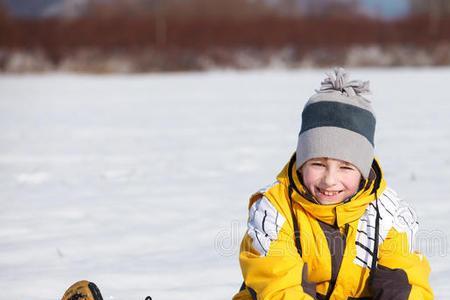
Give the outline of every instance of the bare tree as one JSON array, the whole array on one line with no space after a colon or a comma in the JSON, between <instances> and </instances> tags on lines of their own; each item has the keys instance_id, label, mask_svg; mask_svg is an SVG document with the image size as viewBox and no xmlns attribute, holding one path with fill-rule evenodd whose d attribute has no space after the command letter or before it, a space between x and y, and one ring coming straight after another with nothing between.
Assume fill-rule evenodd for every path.
<instances>
[{"instance_id":1,"label":"bare tree","mask_svg":"<svg viewBox=\"0 0 450 300\"><path fill-rule=\"evenodd\" d=\"M450 16L450 0L410 0L410 10L413 15L427 15L429 19L429 34L434 36L438 34L439 30L439 24L442 18Z\"/></svg>"},{"instance_id":2,"label":"bare tree","mask_svg":"<svg viewBox=\"0 0 450 300\"><path fill-rule=\"evenodd\" d=\"M172 15L176 15L178 17L197 17L220 18L225 17L233 19L245 18L263 15L273 11L263 0L198 0L180 1L172 0L171 5L167 7L168 13Z\"/></svg>"},{"instance_id":3,"label":"bare tree","mask_svg":"<svg viewBox=\"0 0 450 300\"><path fill-rule=\"evenodd\" d=\"M413 15L422 14L428 14L431 12L436 13L442 16L446 15L450 15L450 1L446 0L410 0L409 2L410 6L410 10Z\"/></svg>"},{"instance_id":4,"label":"bare tree","mask_svg":"<svg viewBox=\"0 0 450 300\"><path fill-rule=\"evenodd\" d=\"M352 14L359 14L360 10L360 0L297 0L300 4L300 8L302 15L326 17L327 16L345 15Z\"/></svg>"}]
</instances>

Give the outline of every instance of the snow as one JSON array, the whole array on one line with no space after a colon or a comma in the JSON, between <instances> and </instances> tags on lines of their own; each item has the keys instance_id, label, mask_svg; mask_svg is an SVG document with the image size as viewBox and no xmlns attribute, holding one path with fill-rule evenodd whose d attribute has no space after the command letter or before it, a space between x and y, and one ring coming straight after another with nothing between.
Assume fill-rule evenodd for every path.
<instances>
[{"instance_id":1,"label":"snow","mask_svg":"<svg viewBox=\"0 0 450 300\"><path fill-rule=\"evenodd\" d=\"M302 107L324 77L325 70L272 70L247 72L227 71L141 75L75 75L67 74L27 75L0 75L0 288L3 299L59 299L70 284L81 279L93 280L101 289L105 299L143 299L149 294L155 299L229 299L242 283L237 255L240 241L245 228L248 195L271 182L295 149ZM438 300L450 297L450 264L448 240L450 201L450 103L446 90L450 77L450 68L422 69L350 69L353 78L370 79L378 122L376 138L377 152L390 185L415 208L421 223L418 245L431 262L431 281Z\"/></svg>"}]
</instances>

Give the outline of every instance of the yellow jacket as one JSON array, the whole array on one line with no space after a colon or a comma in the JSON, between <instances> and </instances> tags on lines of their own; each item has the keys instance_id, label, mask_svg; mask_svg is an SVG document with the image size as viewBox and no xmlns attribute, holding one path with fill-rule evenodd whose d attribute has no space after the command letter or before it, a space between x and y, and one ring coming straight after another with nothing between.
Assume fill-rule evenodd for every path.
<instances>
[{"instance_id":1,"label":"yellow jacket","mask_svg":"<svg viewBox=\"0 0 450 300\"><path fill-rule=\"evenodd\" d=\"M241 244L240 261L244 282L240 292L234 296L233 300L253 299L282 300L321 299L433 299L433 294L428 281L430 270L429 264L425 257L413 251L414 235L418 227L413 211L404 202L400 201L395 192L387 188L378 163L374 161L370 178L362 189L348 201L335 205L320 205L308 200L308 195L298 176L295 166L295 154L278 176L276 182L267 188L256 193L250 198L249 207L248 229ZM294 236L298 230L297 240ZM378 239L374 238L378 232ZM372 261L372 257L379 259Z\"/></svg>"}]
</instances>

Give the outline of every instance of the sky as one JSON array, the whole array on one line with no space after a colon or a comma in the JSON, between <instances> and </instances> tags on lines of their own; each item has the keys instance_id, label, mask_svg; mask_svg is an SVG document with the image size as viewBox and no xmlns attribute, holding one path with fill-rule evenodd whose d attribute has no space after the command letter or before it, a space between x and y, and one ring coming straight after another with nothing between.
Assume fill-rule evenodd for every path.
<instances>
[{"instance_id":1,"label":"sky","mask_svg":"<svg viewBox=\"0 0 450 300\"><path fill-rule=\"evenodd\" d=\"M398 0L394 1L390 0L359 0L362 4L370 14L376 15L380 15L386 18L393 18L404 15L408 10L408 0ZM41 14L46 7L55 3L63 1L64 0L35 0L31 1L27 0L3 0L7 6L11 8L12 12L17 15L24 16L33 16Z\"/></svg>"},{"instance_id":2,"label":"sky","mask_svg":"<svg viewBox=\"0 0 450 300\"><path fill-rule=\"evenodd\" d=\"M401 16L407 13L409 7L408 0L394 0L396 1L388 0L362 0L363 4L366 8L368 10L376 13L377 11L383 16L387 18L391 18Z\"/></svg>"}]
</instances>

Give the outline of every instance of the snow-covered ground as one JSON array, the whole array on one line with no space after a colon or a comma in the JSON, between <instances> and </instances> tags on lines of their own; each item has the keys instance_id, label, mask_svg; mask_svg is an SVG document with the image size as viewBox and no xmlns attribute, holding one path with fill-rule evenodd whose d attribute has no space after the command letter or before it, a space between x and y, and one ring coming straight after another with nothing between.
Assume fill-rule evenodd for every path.
<instances>
[{"instance_id":1,"label":"snow-covered ground","mask_svg":"<svg viewBox=\"0 0 450 300\"><path fill-rule=\"evenodd\" d=\"M82 278L97 282L106 299L140 300L151 294L154 300L193 299L230 299L242 281L237 257L241 237L245 229L247 198L254 191L271 182L295 149L302 107L324 77L325 70L275 71L245 72L226 71L220 72L154 75L86 76L61 74L16 76L0 75L0 298L9 300L58 299L70 283ZM430 259L432 270L431 280L437 299L449 299L450 261L448 242L450 222L450 101L449 93L450 68L438 69L366 69L350 70L353 78L371 80L373 102L378 116L377 151L391 186L414 206L421 221L419 246Z\"/></svg>"}]
</instances>

